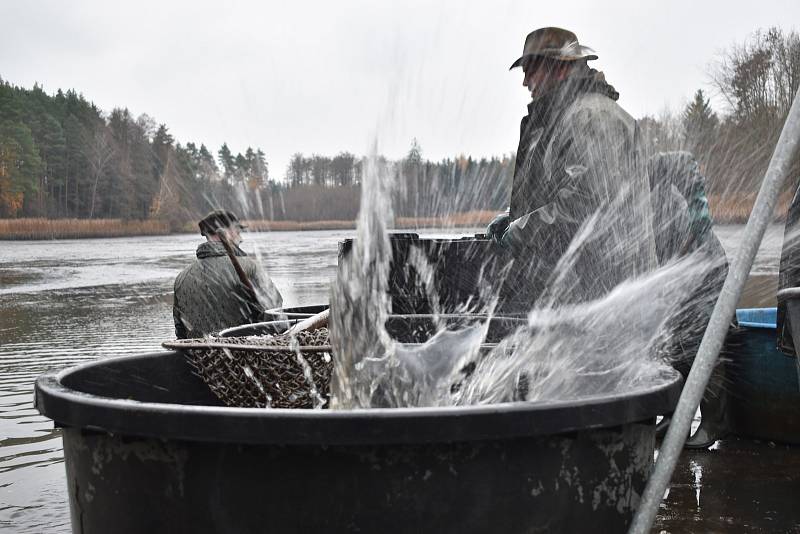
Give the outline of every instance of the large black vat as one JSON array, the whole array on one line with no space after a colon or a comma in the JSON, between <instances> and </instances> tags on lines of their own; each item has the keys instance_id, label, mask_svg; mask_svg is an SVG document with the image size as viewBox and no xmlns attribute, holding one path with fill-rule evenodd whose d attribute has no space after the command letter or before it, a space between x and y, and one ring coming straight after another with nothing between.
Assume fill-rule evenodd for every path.
<instances>
[{"instance_id":1,"label":"large black vat","mask_svg":"<svg viewBox=\"0 0 800 534\"><path fill-rule=\"evenodd\" d=\"M498 299L497 312L506 315L525 315L531 308L536 296L529 286L525 273L516 272L513 268L513 259L510 253L481 234L454 239L432 238L421 238L415 233L389 233L392 256L389 272L388 291L392 304L392 312L396 314L428 314L436 312L430 297L431 290L435 291L441 313L461 313L467 311L485 311L490 298ZM428 279L427 273L419 273L419 265L414 261L415 251L417 257L424 257L429 267L433 288L424 287L423 281ZM354 243L352 238L339 243L339 264L350 254Z\"/></svg>"},{"instance_id":2,"label":"large black vat","mask_svg":"<svg viewBox=\"0 0 800 534\"><path fill-rule=\"evenodd\" d=\"M458 408L384 409L354 411L227 408L220 405L180 353L168 352L96 361L37 379L35 398L37 408L62 428L73 531L83 533L121 533L408 532L625 532L653 463L655 415L672 412L680 389L680 377L670 369L659 373L650 385L620 395L552 403L522 403Z\"/></svg>"}]
</instances>

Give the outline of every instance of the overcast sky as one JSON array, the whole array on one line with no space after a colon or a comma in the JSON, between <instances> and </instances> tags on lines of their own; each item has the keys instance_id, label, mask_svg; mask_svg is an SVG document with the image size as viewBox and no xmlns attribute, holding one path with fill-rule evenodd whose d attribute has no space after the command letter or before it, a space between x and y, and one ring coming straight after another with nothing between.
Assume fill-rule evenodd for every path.
<instances>
[{"instance_id":1,"label":"overcast sky","mask_svg":"<svg viewBox=\"0 0 800 534\"><path fill-rule=\"evenodd\" d=\"M364 155L376 140L380 151L393 158L403 155L416 136L426 157L434 159L466 152L475 156L504 154L516 149L520 120L529 97L521 84L521 71L507 68L520 55L526 34L537 27L554 25L574 30L582 43L595 49L600 58L593 63L621 93L620 104L636 118L684 105L697 88L710 89L708 67L721 50L741 41L757 29L776 25L788 30L800 23L800 0L668 1L570 2L512 1L356 1L216 2L138 1L134 2L1 0L0 5L0 77L25 88L40 82L48 93L73 87L106 111L121 105L165 123L177 140L203 142L215 152L224 141L236 152L258 146L266 152L272 178L283 178L290 154L297 152L333 155L342 149Z\"/></svg>"}]
</instances>

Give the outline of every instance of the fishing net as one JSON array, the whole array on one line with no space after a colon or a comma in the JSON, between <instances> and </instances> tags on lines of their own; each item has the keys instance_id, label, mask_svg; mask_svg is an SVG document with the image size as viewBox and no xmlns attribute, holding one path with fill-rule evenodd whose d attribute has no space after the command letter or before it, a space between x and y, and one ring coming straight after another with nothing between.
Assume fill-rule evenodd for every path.
<instances>
[{"instance_id":1,"label":"fishing net","mask_svg":"<svg viewBox=\"0 0 800 534\"><path fill-rule=\"evenodd\" d=\"M313 331L302 331L292 336L286 334L267 336L226 337L180 340L164 343L163 347L183 351L196 372L223 403L231 407L284 408L318 408L327 407L329 387L333 365L328 329L321 328Z\"/></svg>"},{"instance_id":2,"label":"fishing net","mask_svg":"<svg viewBox=\"0 0 800 534\"><path fill-rule=\"evenodd\" d=\"M163 343L164 347L183 352L199 376L223 403L232 407L315 408L328 408L334 357L327 327L315 330L302 331L293 336L286 334L219 337L179 340ZM385 324L387 334L410 350L416 350L414 346L428 342L443 329L458 331L488 319L484 314L442 314L437 316L429 315L391 315ZM490 347L526 323L523 318L493 317L489 322L480 354L488 353ZM470 364L464 370L466 375L475 365Z\"/></svg>"}]
</instances>

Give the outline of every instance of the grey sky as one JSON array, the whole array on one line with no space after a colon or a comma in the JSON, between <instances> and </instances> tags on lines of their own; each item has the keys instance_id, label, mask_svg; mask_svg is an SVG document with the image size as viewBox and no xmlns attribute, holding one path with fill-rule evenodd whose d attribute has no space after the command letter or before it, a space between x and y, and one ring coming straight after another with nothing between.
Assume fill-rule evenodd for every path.
<instances>
[{"instance_id":1,"label":"grey sky","mask_svg":"<svg viewBox=\"0 0 800 534\"><path fill-rule=\"evenodd\" d=\"M26 88L39 81L49 94L59 87L78 89L105 111L125 105L136 115L144 111L165 124L179 141L203 142L215 151L225 140L235 152L260 145L266 153L272 177L282 177L292 152L332 154L344 149L363 155L377 138L379 150L390 157L402 156L416 136L426 157L437 158L463 153L477 156L508 153L516 149L519 122L528 99L519 69L509 72L508 67L519 54L526 34L539 26L558 25L572 30L601 57L593 63L621 93L620 104L636 117L683 105L697 88L710 89L707 68L720 50L742 40L757 29L776 25L788 30L800 20L800 4L797 0L701 1L544 2L457 1L171 2L45 1L1 0L0 9L0 77Z\"/></svg>"}]
</instances>

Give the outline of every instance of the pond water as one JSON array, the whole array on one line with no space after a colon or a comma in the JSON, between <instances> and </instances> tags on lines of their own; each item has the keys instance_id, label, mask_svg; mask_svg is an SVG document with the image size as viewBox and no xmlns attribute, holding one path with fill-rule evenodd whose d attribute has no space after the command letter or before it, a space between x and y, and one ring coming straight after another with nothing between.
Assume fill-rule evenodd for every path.
<instances>
[{"instance_id":1,"label":"pond water","mask_svg":"<svg viewBox=\"0 0 800 534\"><path fill-rule=\"evenodd\" d=\"M0 241L0 450L0 531L18 533L61 533L70 532L69 515L60 434L51 421L39 415L32 406L33 382L39 374L97 358L158 350L162 341L174 338L171 310L173 278L193 257L200 238L194 235L168 236L52 241ZM256 248L261 252L264 265L283 295L286 306L328 302L329 284L336 270L338 242L353 235L353 231L246 233L243 248L250 253ZM768 306L773 304L783 227L776 225L770 227L758 255L743 306ZM716 230L730 256L744 227L723 225ZM479 229L458 229L459 235L470 235ZM444 234L439 230L420 233L426 236Z\"/></svg>"}]
</instances>

